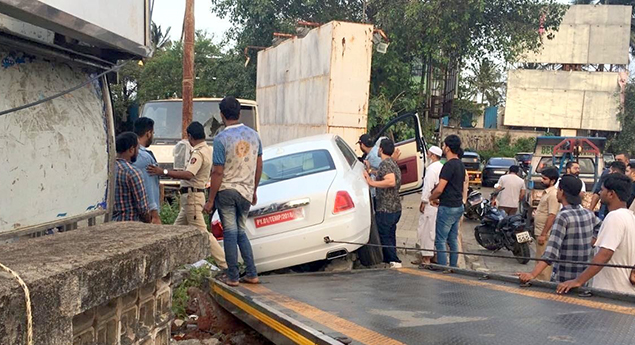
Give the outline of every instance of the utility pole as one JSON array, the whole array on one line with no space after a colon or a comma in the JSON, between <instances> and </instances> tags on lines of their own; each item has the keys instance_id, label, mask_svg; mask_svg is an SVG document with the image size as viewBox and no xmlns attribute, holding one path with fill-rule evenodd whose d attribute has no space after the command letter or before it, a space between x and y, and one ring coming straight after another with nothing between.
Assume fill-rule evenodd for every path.
<instances>
[{"instance_id":1,"label":"utility pole","mask_svg":"<svg viewBox=\"0 0 635 345\"><path fill-rule=\"evenodd\" d=\"M182 138L187 140L187 128L192 121L193 115L193 98L194 76L194 38L195 34L194 5L194 0L186 0L186 4L184 20L183 57L183 69L182 92Z\"/></svg>"}]
</instances>

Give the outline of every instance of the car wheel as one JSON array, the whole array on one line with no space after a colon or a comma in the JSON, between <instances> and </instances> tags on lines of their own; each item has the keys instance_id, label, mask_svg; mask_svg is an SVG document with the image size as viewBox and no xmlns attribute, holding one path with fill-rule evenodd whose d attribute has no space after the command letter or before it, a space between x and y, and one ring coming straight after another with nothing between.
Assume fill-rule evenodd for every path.
<instances>
[{"instance_id":1,"label":"car wheel","mask_svg":"<svg viewBox=\"0 0 635 345\"><path fill-rule=\"evenodd\" d=\"M383 262L383 255L381 247L373 246L363 246L357 250L358 256L362 265L370 267L379 264ZM375 220L375 215L374 211L371 211L371 224L369 240L368 244L381 244L378 229Z\"/></svg>"}]
</instances>

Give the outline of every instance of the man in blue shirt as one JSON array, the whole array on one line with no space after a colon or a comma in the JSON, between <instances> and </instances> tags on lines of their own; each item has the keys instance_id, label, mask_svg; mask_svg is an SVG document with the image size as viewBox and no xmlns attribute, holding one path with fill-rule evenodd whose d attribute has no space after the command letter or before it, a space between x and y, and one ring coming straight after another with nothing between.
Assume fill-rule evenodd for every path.
<instances>
[{"instance_id":1,"label":"man in blue shirt","mask_svg":"<svg viewBox=\"0 0 635 345\"><path fill-rule=\"evenodd\" d=\"M137 134L139 142L139 153L137 159L133 164L140 172L147 195L151 219L151 223L156 224L161 224L159 213L160 202L159 179L158 175L151 175L147 172L146 168L151 165L157 165L157 162L152 152L147 148L152 144L154 131L154 121L146 117L142 117L135 121L134 126L134 133Z\"/></svg>"}]
</instances>

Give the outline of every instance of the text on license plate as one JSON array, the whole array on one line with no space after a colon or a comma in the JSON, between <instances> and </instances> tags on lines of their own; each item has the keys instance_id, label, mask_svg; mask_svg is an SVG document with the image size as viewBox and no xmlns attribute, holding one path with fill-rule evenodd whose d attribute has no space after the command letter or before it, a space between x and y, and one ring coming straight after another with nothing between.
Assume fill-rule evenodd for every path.
<instances>
[{"instance_id":1,"label":"text on license plate","mask_svg":"<svg viewBox=\"0 0 635 345\"><path fill-rule=\"evenodd\" d=\"M517 242L520 243L524 243L529 242L531 241L531 237L528 231L524 231L516 234Z\"/></svg>"},{"instance_id":2,"label":"text on license plate","mask_svg":"<svg viewBox=\"0 0 635 345\"><path fill-rule=\"evenodd\" d=\"M254 221L256 228L277 224L297 219L301 217L301 212L298 210L288 210L281 212L272 214L260 217L254 219Z\"/></svg>"}]
</instances>

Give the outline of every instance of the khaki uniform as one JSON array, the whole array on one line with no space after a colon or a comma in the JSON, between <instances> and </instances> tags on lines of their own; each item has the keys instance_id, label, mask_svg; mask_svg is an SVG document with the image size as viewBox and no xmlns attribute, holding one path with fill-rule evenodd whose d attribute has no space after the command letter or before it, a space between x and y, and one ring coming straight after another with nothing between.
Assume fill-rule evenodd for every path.
<instances>
[{"instance_id":1,"label":"khaki uniform","mask_svg":"<svg viewBox=\"0 0 635 345\"><path fill-rule=\"evenodd\" d=\"M550 214L557 214L560 209L560 204L557 199L557 189L553 186L547 189L542 196L539 204L536 210L534 221L535 236L540 236L546 224L547 219ZM545 281L550 281L552 272L552 266L548 266L542 273L537 276L537 279ZM544 254L548 243L546 241L544 245L536 244L536 257L539 258ZM548 241L550 235L550 231L546 235Z\"/></svg>"},{"instance_id":2,"label":"khaki uniform","mask_svg":"<svg viewBox=\"0 0 635 345\"><path fill-rule=\"evenodd\" d=\"M181 208L174 225L191 225L196 227L208 234L211 246L211 254L214 259L221 269L227 269L224 250L213 235L209 233L203 215L203 208L206 201L204 192L191 191L198 189L204 189L209 180L212 166L212 150L205 141L195 146L192 151L190 160L185 169L195 175L191 180L181 180L181 188L191 188L190 192L181 194L180 204Z\"/></svg>"}]
</instances>

